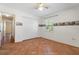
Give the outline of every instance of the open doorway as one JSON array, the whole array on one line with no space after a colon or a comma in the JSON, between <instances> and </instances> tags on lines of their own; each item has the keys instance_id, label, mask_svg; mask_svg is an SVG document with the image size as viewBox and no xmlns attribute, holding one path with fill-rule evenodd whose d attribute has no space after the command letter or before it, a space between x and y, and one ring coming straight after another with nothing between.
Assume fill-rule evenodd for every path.
<instances>
[{"instance_id":1,"label":"open doorway","mask_svg":"<svg viewBox=\"0 0 79 59\"><path fill-rule=\"evenodd\" d=\"M14 16L10 15L8 15L2 14L1 17L2 15L1 24L2 22L1 28L2 26L1 33L1 45L0 46L2 46L7 43L14 43L15 41L14 37L15 39L15 21Z\"/></svg>"}]
</instances>

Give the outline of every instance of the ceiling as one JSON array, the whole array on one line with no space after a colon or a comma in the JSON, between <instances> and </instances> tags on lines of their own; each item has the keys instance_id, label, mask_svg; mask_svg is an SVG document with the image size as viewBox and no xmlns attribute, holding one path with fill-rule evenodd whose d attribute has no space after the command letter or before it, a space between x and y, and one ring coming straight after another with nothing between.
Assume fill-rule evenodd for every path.
<instances>
[{"instance_id":1,"label":"ceiling","mask_svg":"<svg viewBox=\"0 0 79 59\"><path fill-rule=\"evenodd\" d=\"M50 15L56 12L67 9L77 7L79 7L79 4L77 3L44 3L46 7L47 6L49 8L43 11L40 11L36 9L35 8L37 4L38 3L0 3L0 5L6 6L11 8L19 10L25 12L23 13L28 13L33 15L37 17L45 17L46 15Z\"/></svg>"}]
</instances>

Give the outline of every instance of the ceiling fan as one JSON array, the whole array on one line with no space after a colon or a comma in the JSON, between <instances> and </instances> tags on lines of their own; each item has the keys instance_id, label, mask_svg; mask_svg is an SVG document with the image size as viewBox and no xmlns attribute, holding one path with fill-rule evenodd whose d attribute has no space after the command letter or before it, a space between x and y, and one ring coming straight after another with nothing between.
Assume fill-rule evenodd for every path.
<instances>
[{"instance_id":1,"label":"ceiling fan","mask_svg":"<svg viewBox=\"0 0 79 59\"><path fill-rule=\"evenodd\" d=\"M37 3L36 7L35 8L40 11L42 11L48 9L48 7L43 3Z\"/></svg>"}]
</instances>

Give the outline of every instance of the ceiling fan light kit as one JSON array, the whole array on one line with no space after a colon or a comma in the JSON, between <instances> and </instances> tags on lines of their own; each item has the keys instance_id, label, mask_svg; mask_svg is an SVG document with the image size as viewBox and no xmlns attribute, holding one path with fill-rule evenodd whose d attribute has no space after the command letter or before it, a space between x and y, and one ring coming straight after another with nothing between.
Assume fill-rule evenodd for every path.
<instances>
[{"instance_id":1,"label":"ceiling fan light kit","mask_svg":"<svg viewBox=\"0 0 79 59\"><path fill-rule=\"evenodd\" d=\"M40 11L42 11L49 8L47 6L46 7L44 3L38 3L36 9Z\"/></svg>"}]
</instances>

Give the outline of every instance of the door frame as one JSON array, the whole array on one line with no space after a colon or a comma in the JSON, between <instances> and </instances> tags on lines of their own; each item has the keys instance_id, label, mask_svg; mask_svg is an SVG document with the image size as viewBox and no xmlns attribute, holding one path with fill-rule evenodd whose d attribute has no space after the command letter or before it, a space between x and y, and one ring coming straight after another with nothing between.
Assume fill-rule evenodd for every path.
<instances>
[{"instance_id":1,"label":"door frame","mask_svg":"<svg viewBox=\"0 0 79 59\"><path fill-rule=\"evenodd\" d=\"M12 30L11 39L10 43L15 43L15 15L12 14L11 16L13 17L12 21L13 25ZM2 42L4 41L4 25L3 14L1 14L1 21L3 25L2 26L3 31L2 29L1 33L1 37L2 35L1 42L1 46L2 46L6 43Z\"/></svg>"}]
</instances>

